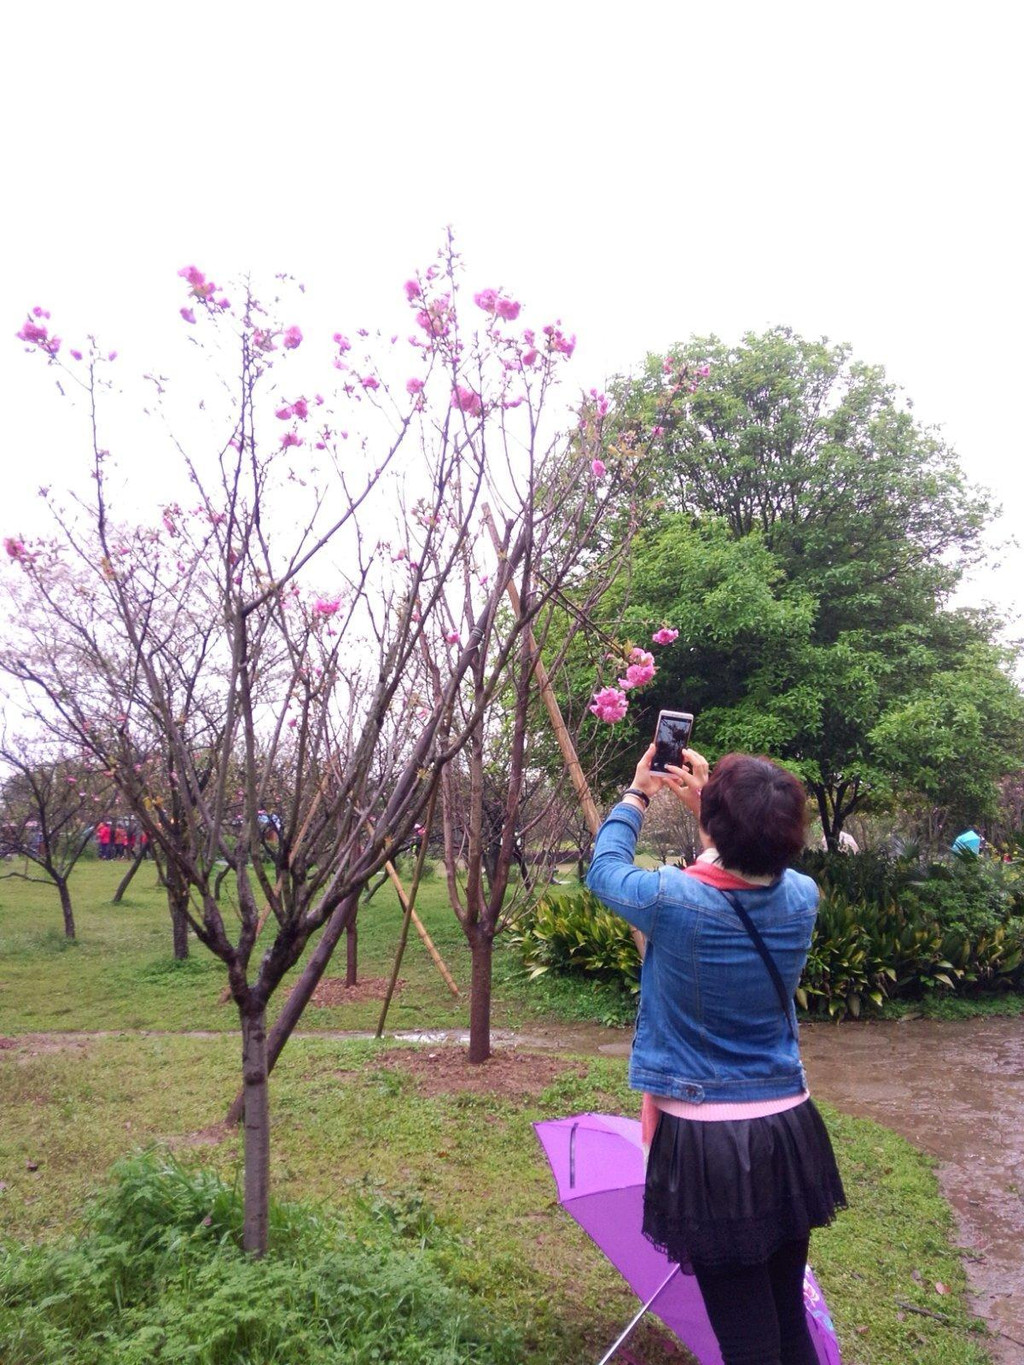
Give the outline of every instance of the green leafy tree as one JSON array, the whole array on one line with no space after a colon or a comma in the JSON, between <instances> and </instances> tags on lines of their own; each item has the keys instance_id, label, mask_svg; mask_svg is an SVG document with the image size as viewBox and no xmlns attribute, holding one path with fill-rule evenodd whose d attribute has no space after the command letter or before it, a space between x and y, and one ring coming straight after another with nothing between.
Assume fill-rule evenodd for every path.
<instances>
[{"instance_id":1,"label":"green leafy tree","mask_svg":"<svg viewBox=\"0 0 1024 1365\"><path fill-rule=\"evenodd\" d=\"M980 536L993 511L986 493L970 488L953 451L917 421L881 369L852 362L849 349L777 329L729 347L714 338L695 339L663 360L651 356L643 377L617 385L617 421L636 441L648 429L657 440L644 474L663 511L637 540L629 586L608 596L606 618L637 640L667 622L680 634L659 656L660 672L632 716L638 739L651 733L657 708L686 706L698 715L696 741L713 754L734 748L775 753L804 778L816 801L826 839L835 846L847 818L867 800L909 789L955 805L964 818L977 818L992 804L999 775L1021 763L1022 701L993 642L999 623L987 615L945 608L965 568L981 556ZM657 421L656 404L666 370L699 369L705 360L709 369L685 411ZM951 773L951 730L961 765L971 759L970 775ZM971 693L971 680L985 680L978 696Z\"/></svg>"}]
</instances>

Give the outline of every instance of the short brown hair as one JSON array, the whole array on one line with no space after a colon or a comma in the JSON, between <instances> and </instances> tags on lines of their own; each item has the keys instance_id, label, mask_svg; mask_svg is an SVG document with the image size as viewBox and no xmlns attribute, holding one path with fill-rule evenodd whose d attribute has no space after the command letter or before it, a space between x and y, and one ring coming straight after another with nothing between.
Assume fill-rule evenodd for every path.
<instances>
[{"instance_id":1,"label":"short brown hair","mask_svg":"<svg viewBox=\"0 0 1024 1365\"><path fill-rule=\"evenodd\" d=\"M780 875L803 847L807 825L806 791L795 776L767 758L730 753L718 761L701 795L701 825L712 840L724 866L751 876Z\"/></svg>"}]
</instances>

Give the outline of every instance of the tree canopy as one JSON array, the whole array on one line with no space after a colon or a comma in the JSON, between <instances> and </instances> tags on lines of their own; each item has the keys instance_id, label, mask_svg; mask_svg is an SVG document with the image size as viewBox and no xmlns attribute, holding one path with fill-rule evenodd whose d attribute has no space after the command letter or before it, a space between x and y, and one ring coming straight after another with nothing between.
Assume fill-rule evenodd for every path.
<instances>
[{"instance_id":1,"label":"tree canopy","mask_svg":"<svg viewBox=\"0 0 1024 1365\"><path fill-rule=\"evenodd\" d=\"M678 639L659 655L660 671L634 719L641 736L652 730L657 708L686 706L698 715L695 742L713 752L740 749L769 752L801 774L816 799L825 835L834 844L848 816L867 799L909 790L956 809L963 819L981 819L993 803L998 776L1021 765L1024 707L996 641L999 622L982 612L949 609L950 596L967 568L982 556L981 535L994 510L986 490L971 487L954 452L936 432L921 425L881 368L855 362L848 347L804 340L783 328L729 346L714 338L696 338L664 358L650 357L642 376L616 385L615 424L636 439L646 430L653 438L644 476L657 511L637 541L629 585L608 596L608 620L637 640L666 622L679 631ZM664 372L704 366L708 371L686 409L667 421L654 415Z\"/></svg>"}]
</instances>

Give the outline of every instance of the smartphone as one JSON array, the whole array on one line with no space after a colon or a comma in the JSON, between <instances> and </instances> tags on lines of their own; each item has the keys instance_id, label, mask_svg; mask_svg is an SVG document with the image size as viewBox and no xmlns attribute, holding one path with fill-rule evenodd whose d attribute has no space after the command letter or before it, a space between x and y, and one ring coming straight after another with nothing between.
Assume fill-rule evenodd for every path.
<instances>
[{"instance_id":1,"label":"smartphone","mask_svg":"<svg viewBox=\"0 0 1024 1365\"><path fill-rule=\"evenodd\" d=\"M689 747L694 718L691 713L663 710L659 714L655 734L656 751L650 765L651 771L664 773L667 765L682 766L682 749Z\"/></svg>"}]
</instances>

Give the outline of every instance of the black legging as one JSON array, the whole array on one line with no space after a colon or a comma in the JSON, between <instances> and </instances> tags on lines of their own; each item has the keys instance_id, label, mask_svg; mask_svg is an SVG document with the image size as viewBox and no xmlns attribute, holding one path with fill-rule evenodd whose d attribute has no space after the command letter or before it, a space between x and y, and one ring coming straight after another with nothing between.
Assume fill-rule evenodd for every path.
<instances>
[{"instance_id":1,"label":"black legging","mask_svg":"<svg viewBox=\"0 0 1024 1365\"><path fill-rule=\"evenodd\" d=\"M809 1239L786 1243L766 1262L758 1265L709 1268L694 1264L694 1271L726 1365L818 1365L818 1357L807 1327L803 1294L803 1282Z\"/></svg>"}]
</instances>

